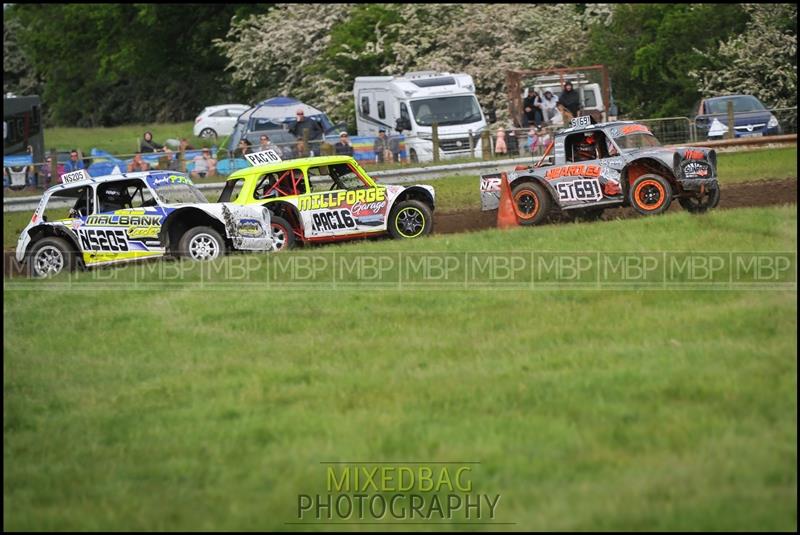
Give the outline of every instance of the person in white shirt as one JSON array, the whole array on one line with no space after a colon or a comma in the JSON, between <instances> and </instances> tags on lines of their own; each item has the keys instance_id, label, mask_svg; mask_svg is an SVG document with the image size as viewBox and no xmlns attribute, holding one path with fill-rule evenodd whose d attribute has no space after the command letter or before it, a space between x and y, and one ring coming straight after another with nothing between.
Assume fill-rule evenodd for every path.
<instances>
[{"instance_id":1,"label":"person in white shirt","mask_svg":"<svg viewBox=\"0 0 800 535\"><path fill-rule=\"evenodd\" d=\"M563 118L561 118L561 114L557 107L558 99L551 91L547 90L541 99L542 113L546 124L563 124Z\"/></svg>"}]
</instances>

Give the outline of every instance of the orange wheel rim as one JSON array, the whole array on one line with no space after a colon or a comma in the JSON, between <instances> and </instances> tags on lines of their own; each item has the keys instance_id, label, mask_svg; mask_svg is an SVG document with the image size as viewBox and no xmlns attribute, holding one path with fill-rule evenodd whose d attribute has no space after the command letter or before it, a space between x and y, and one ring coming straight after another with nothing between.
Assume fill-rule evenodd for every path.
<instances>
[{"instance_id":1,"label":"orange wheel rim","mask_svg":"<svg viewBox=\"0 0 800 535\"><path fill-rule=\"evenodd\" d=\"M540 204L537 196L534 192L523 190L514 195L514 208L517 215L520 219L528 220L534 218L538 212Z\"/></svg>"},{"instance_id":2,"label":"orange wheel rim","mask_svg":"<svg viewBox=\"0 0 800 535\"><path fill-rule=\"evenodd\" d=\"M665 190L663 186L659 181L652 179L642 181L638 184L634 192L634 199L638 207L647 211L651 211L659 209L665 203ZM654 193L653 189L658 196L656 202L652 203L648 203L645 196L650 196Z\"/></svg>"}]
</instances>

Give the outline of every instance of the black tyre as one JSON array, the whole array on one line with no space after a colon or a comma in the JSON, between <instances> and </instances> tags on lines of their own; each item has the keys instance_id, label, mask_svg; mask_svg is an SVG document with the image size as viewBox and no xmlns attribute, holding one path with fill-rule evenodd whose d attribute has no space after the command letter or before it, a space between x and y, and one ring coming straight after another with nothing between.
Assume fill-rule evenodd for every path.
<instances>
[{"instance_id":1,"label":"black tyre","mask_svg":"<svg viewBox=\"0 0 800 535\"><path fill-rule=\"evenodd\" d=\"M416 152L415 149L410 149L409 156L409 161L413 163L417 163L419 160Z\"/></svg>"},{"instance_id":2,"label":"black tyre","mask_svg":"<svg viewBox=\"0 0 800 535\"><path fill-rule=\"evenodd\" d=\"M296 243L294 231L292 227L287 220L279 216L272 215L270 224L272 229L275 251L278 251L292 249Z\"/></svg>"},{"instance_id":3,"label":"black tyre","mask_svg":"<svg viewBox=\"0 0 800 535\"><path fill-rule=\"evenodd\" d=\"M405 200L395 205L391 210L387 224L390 235L396 239L411 239L427 235L431 232L433 221L432 212L429 206L420 201L414 200Z\"/></svg>"},{"instance_id":4,"label":"black tyre","mask_svg":"<svg viewBox=\"0 0 800 535\"><path fill-rule=\"evenodd\" d=\"M672 188L668 180L659 175L653 174L645 174L636 179L628 192L629 202L632 207L639 213L645 215L653 215L660 214L668 210L672 200Z\"/></svg>"},{"instance_id":5,"label":"black tyre","mask_svg":"<svg viewBox=\"0 0 800 535\"><path fill-rule=\"evenodd\" d=\"M68 272L73 270L77 264L77 253L65 239L54 237L49 237L36 242L29 251L27 259L27 266L28 272L31 277L41 278L53 276L63 272Z\"/></svg>"},{"instance_id":6,"label":"black tyre","mask_svg":"<svg viewBox=\"0 0 800 535\"><path fill-rule=\"evenodd\" d=\"M204 138L215 138L215 140L218 136L217 132L211 128L205 128L201 130L199 137Z\"/></svg>"},{"instance_id":7,"label":"black tyre","mask_svg":"<svg viewBox=\"0 0 800 535\"><path fill-rule=\"evenodd\" d=\"M539 223L545 219L550 211L552 206L552 198L542 185L534 182L525 182L514 187L512 191L512 199L515 211L520 225L534 225Z\"/></svg>"},{"instance_id":8,"label":"black tyre","mask_svg":"<svg viewBox=\"0 0 800 535\"><path fill-rule=\"evenodd\" d=\"M706 190L703 194L690 197L682 197L678 199L681 206L689 212L692 213L703 213L717 206L720 199L720 189L718 185L716 187Z\"/></svg>"},{"instance_id":9,"label":"black tyre","mask_svg":"<svg viewBox=\"0 0 800 535\"><path fill-rule=\"evenodd\" d=\"M225 251L225 242L219 232L208 226L200 226L189 229L185 232L179 241L178 250L179 256L190 258L199 261L207 261L216 259L222 256Z\"/></svg>"}]
</instances>

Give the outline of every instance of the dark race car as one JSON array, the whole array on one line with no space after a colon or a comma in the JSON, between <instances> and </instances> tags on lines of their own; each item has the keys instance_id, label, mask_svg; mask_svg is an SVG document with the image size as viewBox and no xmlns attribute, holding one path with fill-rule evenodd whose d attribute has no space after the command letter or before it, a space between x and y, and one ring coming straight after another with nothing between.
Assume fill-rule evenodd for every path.
<instances>
[{"instance_id":1,"label":"dark race car","mask_svg":"<svg viewBox=\"0 0 800 535\"><path fill-rule=\"evenodd\" d=\"M716 169L716 153L713 149L697 147L664 148L646 126L633 122L614 122L590 125L586 117L584 122L558 132L546 155L553 150L553 164L520 168L506 174L518 220L523 226L541 222L553 208L589 218L598 218L605 208L631 205L640 214L659 214L667 210L674 198L689 212L704 212L718 205L720 194ZM483 211L498 208L502 173L481 176L481 198Z\"/></svg>"}]
</instances>

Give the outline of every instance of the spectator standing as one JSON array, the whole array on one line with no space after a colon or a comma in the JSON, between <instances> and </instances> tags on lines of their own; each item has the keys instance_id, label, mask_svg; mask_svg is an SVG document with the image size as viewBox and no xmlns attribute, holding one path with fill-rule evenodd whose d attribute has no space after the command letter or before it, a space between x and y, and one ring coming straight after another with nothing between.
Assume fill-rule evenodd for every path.
<instances>
[{"instance_id":1,"label":"spectator standing","mask_svg":"<svg viewBox=\"0 0 800 535\"><path fill-rule=\"evenodd\" d=\"M374 140L373 148L376 158L376 163L384 163L388 152L390 161L392 157L385 128L380 128L379 130L378 137Z\"/></svg>"},{"instance_id":2,"label":"spectator standing","mask_svg":"<svg viewBox=\"0 0 800 535\"><path fill-rule=\"evenodd\" d=\"M339 140L335 146L335 155L344 155L353 156L354 150L350 142L348 134L345 130L339 133Z\"/></svg>"},{"instance_id":3,"label":"spectator standing","mask_svg":"<svg viewBox=\"0 0 800 535\"><path fill-rule=\"evenodd\" d=\"M153 139L152 132L147 131L143 134L143 138L140 144L140 153L151 153L159 151L163 149L163 145L156 142Z\"/></svg>"},{"instance_id":4,"label":"spectator standing","mask_svg":"<svg viewBox=\"0 0 800 535\"><path fill-rule=\"evenodd\" d=\"M508 150L506 142L506 136L505 131L501 126L497 131L496 136L495 151L495 155L502 154L507 154Z\"/></svg>"},{"instance_id":5,"label":"spectator standing","mask_svg":"<svg viewBox=\"0 0 800 535\"><path fill-rule=\"evenodd\" d=\"M558 104L566 110L569 114L569 116L563 118L564 122L569 122L574 117L578 116L581 107L580 102L580 98L578 92L573 89L573 85L571 81L567 81L564 85L564 89L558 100Z\"/></svg>"},{"instance_id":6,"label":"spectator standing","mask_svg":"<svg viewBox=\"0 0 800 535\"><path fill-rule=\"evenodd\" d=\"M137 152L134 157L130 164L128 165L127 170L129 172L135 172L148 171L150 168L149 164L143 160L142 154L141 152Z\"/></svg>"},{"instance_id":7,"label":"spectator standing","mask_svg":"<svg viewBox=\"0 0 800 535\"><path fill-rule=\"evenodd\" d=\"M64 168L65 173L73 172L78 170L85 169L83 160L79 158L79 155L76 149L72 149L70 153L70 159L65 163Z\"/></svg>"},{"instance_id":8,"label":"spectator standing","mask_svg":"<svg viewBox=\"0 0 800 535\"><path fill-rule=\"evenodd\" d=\"M311 119L306 119L302 109L298 109L296 112L296 123L289 128L289 132L293 134L299 141L304 141L306 135L309 142L313 141L322 136L323 130L321 125L318 121ZM307 155L305 151L309 148L302 145L303 152L301 153L302 157ZM318 152L317 144L311 144L316 150Z\"/></svg>"},{"instance_id":9,"label":"spectator standing","mask_svg":"<svg viewBox=\"0 0 800 535\"><path fill-rule=\"evenodd\" d=\"M193 161L194 163L194 168L191 173L192 178L196 179L199 178L211 177L216 175L216 165L217 163L215 159L211 157L210 149L204 148L201 154L195 157Z\"/></svg>"}]
</instances>

